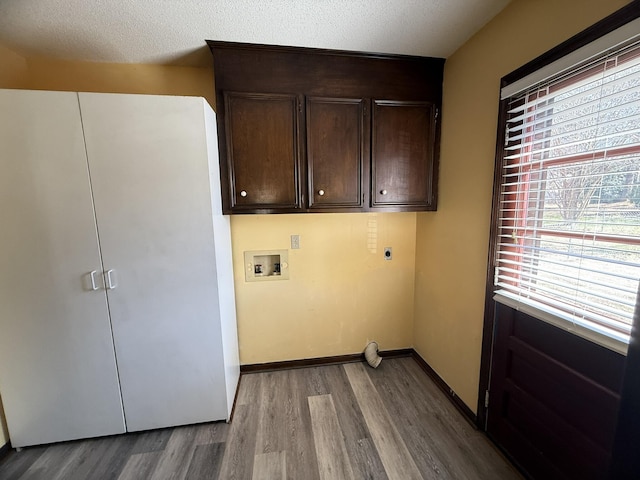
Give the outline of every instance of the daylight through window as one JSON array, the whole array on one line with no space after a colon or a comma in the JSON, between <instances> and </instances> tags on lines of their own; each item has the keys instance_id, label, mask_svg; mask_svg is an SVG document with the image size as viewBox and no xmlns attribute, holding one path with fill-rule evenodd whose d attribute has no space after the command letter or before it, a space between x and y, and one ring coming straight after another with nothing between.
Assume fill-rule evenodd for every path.
<instances>
[{"instance_id":1,"label":"daylight through window","mask_svg":"<svg viewBox=\"0 0 640 480\"><path fill-rule=\"evenodd\" d=\"M494 285L500 294L535 306L610 337L628 342L640 276L640 45L634 42L508 98L505 144L502 166Z\"/></svg>"}]
</instances>

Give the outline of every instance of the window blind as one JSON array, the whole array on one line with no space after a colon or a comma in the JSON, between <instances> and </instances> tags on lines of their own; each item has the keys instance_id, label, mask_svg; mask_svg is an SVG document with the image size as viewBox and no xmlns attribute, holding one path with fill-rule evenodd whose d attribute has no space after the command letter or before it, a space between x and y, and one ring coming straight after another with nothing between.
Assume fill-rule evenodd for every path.
<instances>
[{"instance_id":1,"label":"window blind","mask_svg":"<svg viewBox=\"0 0 640 480\"><path fill-rule=\"evenodd\" d=\"M497 291L519 301L540 304L569 317L575 323L628 342L640 277L640 41L629 42L507 97L506 129L501 171L494 283Z\"/></svg>"}]
</instances>

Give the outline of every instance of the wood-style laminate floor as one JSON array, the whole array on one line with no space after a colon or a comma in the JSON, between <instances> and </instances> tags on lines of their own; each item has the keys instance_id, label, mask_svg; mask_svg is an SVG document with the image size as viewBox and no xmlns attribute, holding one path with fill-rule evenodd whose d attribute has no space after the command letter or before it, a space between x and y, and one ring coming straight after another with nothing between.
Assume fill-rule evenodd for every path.
<instances>
[{"instance_id":1,"label":"wood-style laminate floor","mask_svg":"<svg viewBox=\"0 0 640 480\"><path fill-rule=\"evenodd\" d=\"M220 422L27 448L19 452L11 451L0 463L0 480L103 480L239 479L256 480L291 479L295 480L374 479L404 480L417 479L522 479L495 449L483 434L473 429L412 358L384 359L375 371L363 363L354 363L249 374L242 377L233 420L230 424Z\"/></svg>"}]
</instances>

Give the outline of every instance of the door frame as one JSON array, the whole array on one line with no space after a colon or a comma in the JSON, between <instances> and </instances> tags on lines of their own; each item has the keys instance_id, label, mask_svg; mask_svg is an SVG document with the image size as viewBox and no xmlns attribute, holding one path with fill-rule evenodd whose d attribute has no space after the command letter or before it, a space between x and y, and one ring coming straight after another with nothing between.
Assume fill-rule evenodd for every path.
<instances>
[{"instance_id":1,"label":"door frame","mask_svg":"<svg viewBox=\"0 0 640 480\"><path fill-rule=\"evenodd\" d=\"M494 317L495 311L495 303L493 299L493 284L495 268L495 241L498 234L497 222L499 211L499 201L502 161L504 150L504 129L507 106L507 100L501 100L499 106L496 142L496 149L489 244L486 279L486 285L482 342L477 411L477 427L484 432L487 428L487 413L488 409L485 405L485 393L489 391L492 361L495 323ZM640 0L635 0L608 16L505 76L501 80L500 89L561 58L624 25L640 17Z\"/></svg>"}]
</instances>

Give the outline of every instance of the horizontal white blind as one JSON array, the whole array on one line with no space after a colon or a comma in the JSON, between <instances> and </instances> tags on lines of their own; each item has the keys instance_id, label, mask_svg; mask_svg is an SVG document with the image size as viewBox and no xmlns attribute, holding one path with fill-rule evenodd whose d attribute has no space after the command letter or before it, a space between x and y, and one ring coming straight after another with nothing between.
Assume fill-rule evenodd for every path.
<instances>
[{"instance_id":1,"label":"horizontal white blind","mask_svg":"<svg viewBox=\"0 0 640 480\"><path fill-rule=\"evenodd\" d=\"M625 46L508 98L506 134L501 176L495 279L496 289L525 302L535 302L566 313L582 326L587 325L616 337L629 336L640 275L640 44L636 42Z\"/></svg>"}]
</instances>

